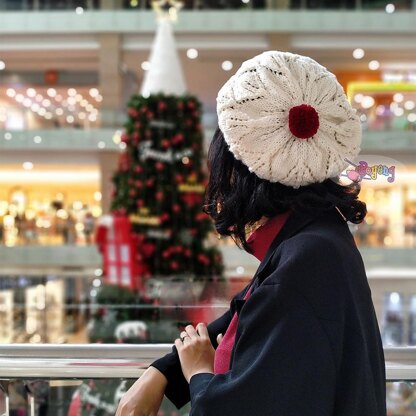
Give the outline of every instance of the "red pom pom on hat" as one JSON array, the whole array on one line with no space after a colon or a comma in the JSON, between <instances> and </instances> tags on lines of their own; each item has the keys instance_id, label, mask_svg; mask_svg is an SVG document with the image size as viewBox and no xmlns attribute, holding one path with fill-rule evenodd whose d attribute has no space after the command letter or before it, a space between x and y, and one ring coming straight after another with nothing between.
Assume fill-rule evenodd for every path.
<instances>
[{"instance_id":1,"label":"red pom pom on hat","mask_svg":"<svg viewBox=\"0 0 416 416\"><path fill-rule=\"evenodd\" d=\"M297 137L302 139L306 139L314 136L319 128L319 116L315 108L309 105L305 104L300 105L291 108L289 112L289 128L293 135Z\"/></svg>"}]
</instances>

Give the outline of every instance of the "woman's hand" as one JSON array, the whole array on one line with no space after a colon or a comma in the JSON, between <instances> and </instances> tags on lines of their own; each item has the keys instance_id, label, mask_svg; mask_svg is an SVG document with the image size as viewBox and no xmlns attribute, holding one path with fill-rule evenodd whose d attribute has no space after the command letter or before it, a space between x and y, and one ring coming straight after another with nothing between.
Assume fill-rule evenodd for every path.
<instances>
[{"instance_id":1,"label":"woman's hand","mask_svg":"<svg viewBox=\"0 0 416 416\"><path fill-rule=\"evenodd\" d=\"M150 366L125 394L118 405L116 416L157 416L160 406L164 396L165 389L167 385L167 379L161 372L154 367Z\"/></svg>"},{"instance_id":2,"label":"woman's hand","mask_svg":"<svg viewBox=\"0 0 416 416\"><path fill-rule=\"evenodd\" d=\"M188 325L182 333L180 339L176 339L175 343L179 356L183 374L189 384L189 382L192 376L199 373L214 373L214 361L215 351L211 343L206 326L200 322L195 329L192 325Z\"/></svg>"}]
</instances>

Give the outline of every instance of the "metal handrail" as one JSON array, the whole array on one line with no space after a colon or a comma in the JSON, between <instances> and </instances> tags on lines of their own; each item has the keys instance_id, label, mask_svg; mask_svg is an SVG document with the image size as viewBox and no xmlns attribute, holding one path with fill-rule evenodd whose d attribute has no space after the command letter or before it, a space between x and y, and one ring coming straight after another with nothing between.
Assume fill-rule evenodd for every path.
<instances>
[{"instance_id":1,"label":"metal handrail","mask_svg":"<svg viewBox=\"0 0 416 416\"><path fill-rule=\"evenodd\" d=\"M140 345L124 344L9 344L0 346L0 379L4 380L13 379L28 379L32 378L55 379L65 379L114 378L138 378L147 367L156 359L171 351L172 344L144 344ZM384 351L386 363L386 375L387 381L416 381L416 347L385 347Z\"/></svg>"}]
</instances>

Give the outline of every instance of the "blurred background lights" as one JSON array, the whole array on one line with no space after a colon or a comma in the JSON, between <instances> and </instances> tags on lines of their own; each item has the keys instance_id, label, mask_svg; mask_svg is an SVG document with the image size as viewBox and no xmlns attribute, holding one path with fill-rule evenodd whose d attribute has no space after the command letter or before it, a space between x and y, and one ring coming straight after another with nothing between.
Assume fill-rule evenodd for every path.
<instances>
[{"instance_id":1,"label":"blurred background lights","mask_svg":"<svg viewBox=\"0 0 416 416\"><path fill-rule=\"evenodd\" d=\"M393 95L393 100L398 103L401 103L404 99L404 98L403 94L399 93L397 93Z\"/></svg>"},{"instance_id":2,"label":"blurred background lights","mask_svg":"<svg viewBox=\"0 0 416 416\"><path fill-rule=\"evenodd\" d=\"M373 97L369 96L364 96L362 100L361 105L363 108L368 109L372 107L374 105L375 101Z\"/></svg>"},{"instance_id":3,"label":"blurred background lights","mask_svg":"<svg viewBox=\"0 0 416 416\"><path fill-rule=\"evenodd\" d=\"M23 169L28 170L32 170L34 166L32 162L28 161L24 162L22 166L23 166Z\"/></svg>"},{"instance_id":4,"label":"blurred background lights","mask_svg":"<svg viewBox=\"0 0 416 416\"><path fill-rule=\"evenodd\" d=\"M415 107L415 102L413 101L406 101L404 104L404 108L407 110L413 110Z\"/></svg>"},{"instance_id":5,"label":"blurred background lights","mask_svg":"<svg viewBox=\"0 0 416 416\"><path fill-rule=\"evenodd\" d=\"M221 66L224 71L228 71L232 69L233 67L233 65L231 61L227 60L223 61Z\"/></svg>"},{"instance_id":6,"label":"blurred background lights","mask_svg":"<svg viewBox=\"0 0 416 416\"><path fill-rule=\"evenodd\" d=\"M141 65L142 70L146 71L150 69L150 62L146 61L143 61Z\"/></svg>"},{"instance_id":7,"label":"blurred background lights","mask_svg":"<svg viewBox=\"0 0 416 416\"><path fill-rule=\"evenodd\" d=\"M380 64L377 60L373 60L369 62L368 66L370 70L376 70L380 68Z\"/></svg>"},{"instance_id":8,"label":"blurred background lights","mask_svg":"<svg viewBox=\"0 0 416 416\"><path fill-rule=\"evenodd\" d=\"M188 58L191 59L196 59L198 56L198 51L194 48L189 48L186 53Z\"/></svg>"},{"instance_id":9,"label":"blurred background lights","mask_svg":"<svg viewBox=\"0 0 416 416\"><path fill-rule=\"evenodd\" d=\"M56 97L57 93L55 89L53 88L48 88L47 93L48 96L52 98L55 97Z\"/></svg>"},{"instance_id":10,"label":"blurred background lights","mask_svg":"<svg viewBox=\"0 0 416 416\"><path fill-rule=\"evenodd\" d=\"M356 48L355 50L354 48L353 54L352 52L354 58L358 60L358 59L362 59L364 57L365 53L363 49L361 48Z\"/></svg>"}]
</instances>

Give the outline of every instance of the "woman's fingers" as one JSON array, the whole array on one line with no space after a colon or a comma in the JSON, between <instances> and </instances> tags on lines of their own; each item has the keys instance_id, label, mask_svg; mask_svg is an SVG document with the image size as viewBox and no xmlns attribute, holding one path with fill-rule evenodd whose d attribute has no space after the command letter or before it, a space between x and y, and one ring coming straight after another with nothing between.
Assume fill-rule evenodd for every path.
<instances>
[{"instance_id":1,"label":"woman's fingers","mask_svg":"<svg viewBox=\"0 0 416 416\"><path fill-rule=\"evenodd\" d=\"M186 333L188 334L191 339L196 339L198 336L198 334L196 330L192 325L187 325L185 329Z\"/></svg>"},{"instance_id":2,"label":"woman's fingers","mask_svg":"<svg viewBox=\"0 0 416 416\"><path fill-rule=\"evenodd\" d=\"M201 338L209 338L209 336L207 328L203 323L198 323L198 326L197 324L196 329L198 333Z\"/></svg>"}]
</instances>

